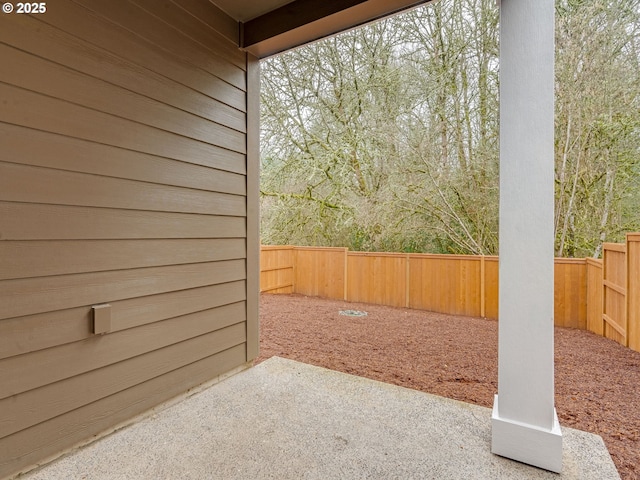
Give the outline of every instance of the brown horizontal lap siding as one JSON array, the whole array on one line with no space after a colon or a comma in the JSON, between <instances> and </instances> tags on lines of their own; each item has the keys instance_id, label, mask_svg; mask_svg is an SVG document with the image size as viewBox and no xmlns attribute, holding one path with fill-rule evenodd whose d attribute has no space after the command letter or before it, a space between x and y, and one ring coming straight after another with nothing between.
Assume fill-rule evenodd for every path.
<instances>
[{"instance_id":1,"label":"brown horizontal lap siding","mask_svg":"<svg viewBox=\"0 0 640 480\"><path fill-rule=\"evenodd\" d=\"M212 331L215 318L208 312L194 314L186 318L168 320L155 326L157 333L153 338L157 343L149 342L149 351L140 353L132 343L140 340L141 332L125 331L118 336L127 335L131 338L117 338L101 347L97 354L87 364L77 364L87 358L80 347L72 353L65 352L64 361L70 365L76 362L64 379L43 375L43 381L52 381L38 388L25 390L31 386L26 381L15 387L22 389L13 395L0 401L0 435L5 436L34 424L132 386L143 381L197 360L212 353L244 342L243 308L235 308L236 317L222 306L220 328ZM129 361L114 361L114 356L106 348L117 348L117 353ZM94 348L87 344L84 350L93 352ZM93 385L89 392L82 389L88 384ZM42 405L42 396L47 398L47 405ZM105 376L110 376L109 381L99 379ZM168 341L182 341L167 345ZM54 356L55 351L46 356ZM136 356L130 356L135 350Z\"/></svg>"},{"instance_id":2,"label":"brown horizontal lap siding","mask_svg":"<svg viewBox=\"0 0 640 480\"><path fill-rule=\"evenodd\" d=\"M244 195L246 191L246 181L244 173L236 173L201 165L112 146L13 125L0 124L0 143L3 147L0 151L0 161L53 168L68 171L129 179L175 186Z\"/></svg>"},{"instance_id":3,"label":"brown horizontal lap siding","mask_svg":"<svg viewBox=\"0 0 640 480\"><path fill-rule=\"evenodd\" d=\"M0 313L0 319L45 312L85 305L92 305L124 299L241 280L246 278L246 266L244 260L227 260L225 261L133 269L24 279L5 280L0 282L0 304L4 305Z\"/></svg>"},{"instance_id":4,"label":"brown horizontal lap siding","mask_svg":"<svg viewBox=\"0 0 640 480\"><path fill-rule=\"evenodd\" d=\"M98 17L98 21L105 20L134 34L143 41L151 44L162 51L166 56L175 56L190 64L196 68L220 79L242 90L246 90L245 69L233 64L233 59L225 58L217 53L230 49L218 46L200 43L188 34L194 26L192 24L184 25L187 29L185 34L180 30L169 13L163 15L161 11L167 3L159 1L111 0L107 2L97 2L93 0L74 0ZM169 23L157 16L162 15Z\"/></svg>"},{"instance_id":5,"label":"brown horizontal lap siding","mask_svg":"<svg viewBox=\"0 0 640 480\"><path fill-rule=\"evenodd\" d=\"M184 70L184 78L176 73L183 72L180 68L167 69L167 65L171 68L171 62L148 62L147 57L133 57L129 60L86 42L57 28L27 16L22 16L11 23L4 22L0 34L1 41L24 52L70 68L75 71L183 110L242 131L246 129L243 112L247 109L243 91L236 89L217 93L211 84L204 84L202 89L192 88L193 82L189 80L189 70Z\"/></svg>"},{"instance_id":6,"label":"brown horizontal lap siding","mask_svg":"<svg viewBox=\"0 0 640 480\"><path fill-rule=\"evenodd\" d=\"M222 193L196 189L190 189L137 181L63 171L41 167L36 167L0 162L0 200L19 202L45 203L76 206L89 206L143 210L207 214L214 215L245 216L246 208L245 195ZM24 186L33 186L28 189Z\"/></svg>"},{"instance_id":7,"label":"brown horizontal lap siding","mask_svg":"<svg viewBox=\"0 0 640 480\"><path fill-rule=\"evenodd\" d=\"M0 471L2 475L18 471L28 465L34 464L59 453L62 446L73 446L90 438L152 408L158 404L228 371L244 361L246 347L242 344L170 372L162 376L149 379L145 382L41 423L6 437L0 439Z\"/></svg>"},{"instance_id":8,"label":"brown horizontal lap siding","mask_svg":"<svg viewBox=\"0 0 640 480\"><path fill-rule=\"evenodd\" d=\"M111 302L112 310L112 331L119 331L215 308L233 303L244 302L246 298L246 286L244 280L225 283L132 298ZM91 326L91 309L87 306L78 307L6 319L0 322L0 359L14 356L80 341L93 337ZM37 331L40 335L30 335Z\"/></svg>"},{"instance_id":9,"label":"brown horizontal lap siding","mask_svg":"<svg viewBox=\"0 0 640 480\"><path fill-rule=\"evenodd\" d=\"M242 259L246 257L245 239L200 239L120 240L36 241L22 241L0 242L0 280L41 277L56 275L116 270L158 266L210 262L233 259Z\"/></svg>"},{"instance_id":10,"label":"brown horizontal lap siding","mask_svg":"<svg viewBox=\"0 0 640 480\"><path fill-rule=\"evenodd\" d=\"M109 239L184 238L229 238L246 236L246 221L244 217L161 212L142 210L124 210L116 208L101 208L61 205L50 205L39 203L21 203L0 201L0 217L2 221L1 240Z\"/></svg>"},{"instance_id":11,"label":"brown horizontal lap siding","mask_svg":"<svg viewBox=\"0 0 640 480\"><path fill-rule=\"evenodd\" d=\"M13 65L5 76L5 81L21 88L42 93L119 117L154 126L157 128L175 132L188 137L234 149L243 149L242 127L232 128L236 124L232 120L213 126L211 120L144 96L108 82L85 74L21 51L16 48L0 45L0 55ZM41 70L42 75L34 76L30 73L35 69Z\"/></svg>"},{"instance_id":12,"label":"brown horizontal lap siding","mask_svg":"<svg viewBox=\"0 0 640 480\"><path fill-rule=\"evenodd\" d=\"M10 85L0 84L0 95L3 99L3 107L0 111L0 121L86 140L115 146L144 153L181 160L244 174L242 158L244 148L236 137L232 142L220 137L212 138L210 143L195 140L179 134L115 116Z\"/></svg>"},{"instance_id":13,"label":"brown horizontal lap siding","mask_svg":"<svg viewBox=\"0 0 640 480\"><path fill-rule=\"evenodd\" d=\"M177 39L173 32L169 32L159 45L148 39L143 35L138 35L116 21L111 20L69 0L56 0L56 9L49 9L45 15L41 15L37 20L73 36L80 38L89 47L97 47L112 55L160 74L241 110L246 109L245 88L229 83L233 79L224 79L208 71L206 66L198 66L189 60L191 55L171 44L171 40ZM106 6L118 7L110 2L102 2ZM149 14L147 18L153 21L153 16ZM234 47L229 43L229 49ZM117 15L114 11L113 18ZM137 24L134 28L141 27Z\"/></svg>"},{"instance_id":14,"label":"brown horizontal lap siding","mask_svg":"<svg viewBox=\"0 0 640 480\"><path fill-rule=\"evenodd\" d=\"M0 72L0 273L0 478L11 475L92 437L168 399L245 363L247 359L247 120L247 57L229 40L232 24L207 0L120 0L105 2L61 0L44 15L4 15L0 17L0 62L11 67ZM92 305L111 304L111 331L102 335L93 335Z\"/></svg>"}]
</instances>

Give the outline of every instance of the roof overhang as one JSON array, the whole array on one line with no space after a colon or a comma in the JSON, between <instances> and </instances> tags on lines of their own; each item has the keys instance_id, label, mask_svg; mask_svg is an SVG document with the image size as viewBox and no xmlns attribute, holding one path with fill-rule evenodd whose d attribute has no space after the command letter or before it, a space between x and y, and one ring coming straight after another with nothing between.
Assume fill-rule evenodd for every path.
<instances>
[{"instance_id":1,"label":"roof overhang","mask_svg":"<svg viewBox=\"0 0 640 480\"><path fill-rule=\"evenodd\" d=\"M259 2L260 10L252 10L260 14L254 18L246 19L249 6L256 8L256 2L251 0L211 0L239 23L239 46L260 59L376 20L430 1L431 0L296 0L283 4L283 0L271 0ZM271 4L274 9L266 10L267 4Z\"/></svg>"}]
</instances>

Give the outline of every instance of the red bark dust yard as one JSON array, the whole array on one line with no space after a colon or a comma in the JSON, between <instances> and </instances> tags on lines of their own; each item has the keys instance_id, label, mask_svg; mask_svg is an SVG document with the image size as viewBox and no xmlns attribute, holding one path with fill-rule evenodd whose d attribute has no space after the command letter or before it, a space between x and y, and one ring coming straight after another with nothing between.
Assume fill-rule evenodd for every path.
<instances>
[{"instance_id":1,"label":"red bark dust yard","mask_svg":"<svg viewBox=\"0 0 640 480\"><path fill-rule=\"evenodd\" d=\"M401 308L323 299L294 294L284 295L262 294L260 304L260 362L274 355L491 408L497 389L497 355L498 323L494 320L449 315ZM640 354L605 338L583 330L555 327L555 370L556 406L561 425L598 434L602 437L623 480L640 479ZM338 313L345 310L367 312L367 316L349 316Z\"/></svg>"}]
</instances>

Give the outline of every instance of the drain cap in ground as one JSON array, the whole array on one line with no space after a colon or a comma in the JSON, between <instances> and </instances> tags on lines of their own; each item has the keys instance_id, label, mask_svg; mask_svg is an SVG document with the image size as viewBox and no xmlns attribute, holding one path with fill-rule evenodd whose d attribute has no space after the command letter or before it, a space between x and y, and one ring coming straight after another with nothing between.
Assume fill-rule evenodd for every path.
<instances>
[{"instance_id":1,"label":"drain cap in ground","mask_svg":"<svg viewBox=\"0 0 640 480\"><path fill-rule=\"evenodd\" d=\"M341 315L348 316L366 316L369 314L368 313L364 311L352 310L343 310L339 311L340 316Z\"/></svg>"}]
</instances>

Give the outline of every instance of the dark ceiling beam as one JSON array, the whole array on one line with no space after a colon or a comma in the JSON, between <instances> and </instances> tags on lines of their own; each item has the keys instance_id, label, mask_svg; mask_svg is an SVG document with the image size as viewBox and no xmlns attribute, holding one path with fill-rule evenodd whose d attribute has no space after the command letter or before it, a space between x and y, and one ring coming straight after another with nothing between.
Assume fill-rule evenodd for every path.
<instances>
[{"instance_id":1,"label":"dark ceiling beam","mask_svg":"<svg viewBox=\"0 0 640 480\"><path fill-rule=\"evenodd\" d=\"M279 8L256 18L240 24L240 47L261 58L352 28L427 2L432 0L296 0Z\"/></svg>"},{"instance_id":2,"label":"dark ceiling beam","mask_svg":"<svg viewBox=\"0 0 640 480\"><path fill-rule=\"evenodd\" d=\"M242 47L247 47L289 31L329 16L364 2L368 0L296 0L277 9L247 22L241 25Z\"/></svg>"}]
</instances>

